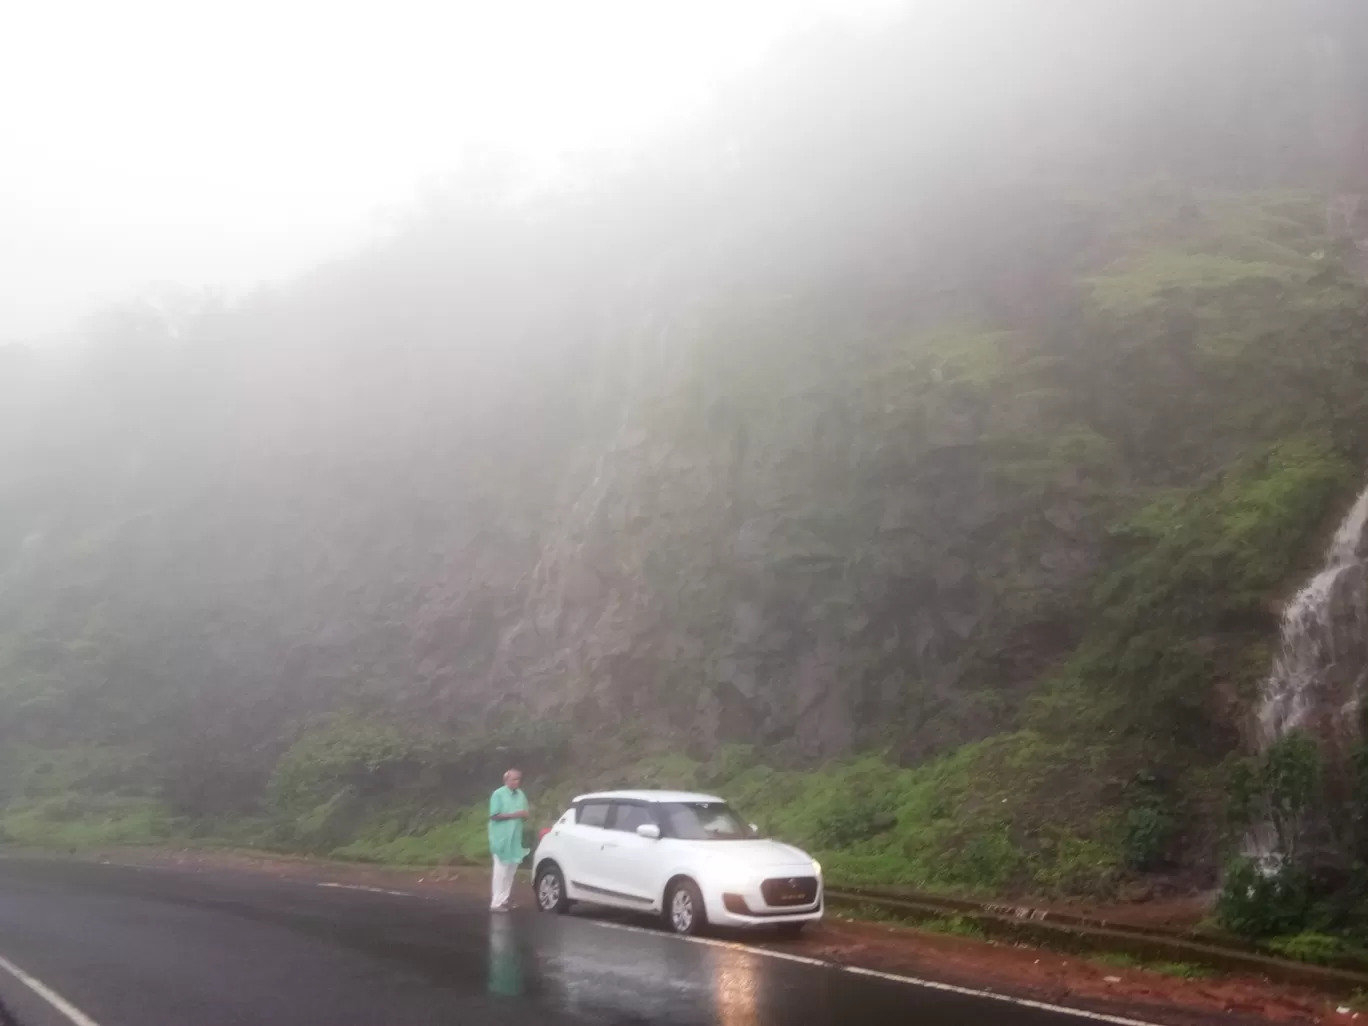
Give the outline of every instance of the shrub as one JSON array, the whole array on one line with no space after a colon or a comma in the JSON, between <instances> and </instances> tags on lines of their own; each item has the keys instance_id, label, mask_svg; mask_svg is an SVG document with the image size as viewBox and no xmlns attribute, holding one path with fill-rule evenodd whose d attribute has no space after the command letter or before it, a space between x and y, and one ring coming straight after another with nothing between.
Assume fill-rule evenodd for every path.
<instances>
[{"instance_id":1,"label":"shrub","mask_svg":"<svg viewBox=\"0 0 1368 1026\"><path fill-rule=\"evenodd\" d=\"M1286 937L1276 937L1266 942L1267 946L1287 958L1298 961L1321 965L1330 964L1347 950L1345 944L1340 938L1318 932L1305 931Z\"/></svg>"},{"instance_id":2,"label":"shrub","mask_svg":"<svg viewBox=\"0 0 1368 1026\"><path fill-rule=\"evenodd\" d=\"M1281 738L1268 748L1264 755L1262 770L1262 790L1267 814L1276 831L1281 851L1288 860L1296 858L1305 827L1305 820L1318 788L1321 766L1319 750L1314 740L1305 734L1294 732Z\"/></svg>"},{"instance_id":3,"label":"shrub","mask_svg":"<svg viewBox=\"0 0 1368 1026\"><path fill-rule=\"evenodd\" d=\"M352 715L339 715L327 718L301 736L279 759L267 787L268 804L276 811L298 814L333 800L342 792L358 798L390 792L401 777L412 777L432 752L423 741L405 736L395 726L368 722Z\"/></svg>"},{"instance_id":4,"label":"shrub","mask_svg":"<svg viewBox=\"0 0 1368 1026\"><path fill-rule=\"evenodd\" d=\"M957 852L949 853L950 862L942 871L942 878L948 883L987 892L998 891L1007 886L1021 870L1026 857L1022 847L1013 840L1007 828L1003 826L993 829L985 829L966 838Z\"/></svg>"},{"instance_id":5,"label":"shrub","mask_svg":"<svg viewBox=\"0 0 1368 1026\"><path fill-rule=\"evenodd\" d=\"M1217 915L1222 926L1239 935L1253 938L1295 933L1302 929L1310 912L1309 890L1305 875L1297 866L1286 863L1274 873L1262 874L1251 859L1240 858L1232 862L1227 871L1224 885L1217 902Z\"/></svg>"},{"instance_id":6,"label":"shrub","mask_svg":"<svg viewBox=\"0 0 1368 1026\"><path fill-rule=\"evenodd\" d=\"M1083 894L1102 896L1113 892L1121 859L1115 845L1061 831L1051 831L1052 836L1039 840L1039 855L1032 860L1032 876L1036 889L1047 895L1056 896Z\"/></svg>"},{"instance_id":7,"label":"shrub","mask_svg":"<svg viewBox=\"0 0 1368 1026\"><path fill-rule=\"evenodd\" d=\"M1173 829L1173 818L1158 804L1148 803L1129 809L1125 820L1122 846L1125 863L1131 870L1144 871L1154 869L1162 863Z\"/></svg>"},{"instance_id":8,"label":"shrub","mask_svg":"<svg viewBox=\"0 0 1368 1026\"><path fill-rule=\"evenodd\" d=\"M896 826L896 818L889 809L886 801L866 796L853 798L847 802L833 806L820 816L817 822L815 839L818 846L823 849L837 849L846 848L884 833Z\"/></svg>"}]
</instances>

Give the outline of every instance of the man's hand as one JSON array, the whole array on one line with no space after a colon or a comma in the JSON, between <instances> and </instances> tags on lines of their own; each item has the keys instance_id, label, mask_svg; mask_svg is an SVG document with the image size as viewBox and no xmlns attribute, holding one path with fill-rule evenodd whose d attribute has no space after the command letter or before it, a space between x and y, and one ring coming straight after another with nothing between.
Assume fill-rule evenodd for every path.
<instances>
[{"instance_id":1,"label":"man's hand","mask_svg":"<svg viewBox=\"0 0 1368 1026\"><path fill-rule=\"evenodd\" d=\"M491 819L495 821L502 821L516 819L521 819L525 820L530 817L528 811L515 811L517 812L503 813L493 815Z\"/></svg>"}]
</instances>

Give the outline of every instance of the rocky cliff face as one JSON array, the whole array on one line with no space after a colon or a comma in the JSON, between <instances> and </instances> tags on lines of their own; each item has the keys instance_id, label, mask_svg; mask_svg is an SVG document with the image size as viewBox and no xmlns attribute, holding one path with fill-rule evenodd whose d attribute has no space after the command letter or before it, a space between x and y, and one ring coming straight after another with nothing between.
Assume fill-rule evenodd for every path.
<instances>
[{"instance_id":1,"label":"rocky cliff face","mask_svg":"<svg viewBox=\"0 0 1368 1026\"><path fill-rule=\"evenodd\" d=\"M65 516L52 506L14 539L4 600L11 631L31 623L57 646L45 657L27 645L13 651L37 683L52 658L116 705L121 694L161 695L157 716L190 702L207 719L247 719L266 737L281 722L352 702L383 702L390 715L434 716L472 731L529 720L710 752L729 742L761 743L782 758L809 763L880 743L916 758L1003 727L1042 668L1078 637L1068 613L1099 565L1101 537L1093 456L1050 454L1020 432L1043 429L1055 414L1001 393L1002 381L972 379L939 342L873 347L795 352L762 380L747 377L695 336L578 366L599 404L585 415L558 413L540 391L515 408L528 425L506 436L417 433L392 408L360 427L292 429L289 446L266 451L251 433L188 449L176 438L114 436L95 464ZM257 423L301 422L296 396L256 406ZM964 336L996 361L1014 359L1007 336ZM176 490L143 497L112 521L106 511L160 480ZM352 397L369 407L390 379ZM889 360L892 370L871 379L865 365Z\"/></svg>"},{"instance_id":2,"label":"rocky cliff face","mask_svg":"<svg viewBox=\"0 0 1368 1026\"><path fill-rule=\"evenodd\" d=\"M623 390L598 435L579 443L563 468L555 506L535 543L536 558L518 580L519 602L482 625L496 637L487 667L475 667L486 713L566 718L583 729L661 739L707 752L726 742L758 743L806 762L844 755L868 744L891 744L915 758L1002 727L1041 668L1077 638L1066 611L1099 566L1101 534L1083 468L1063 462L1027 484L1010 481L1002 447L982 440L991 422L1006 418L969 385L943 421L870 394L899 385L833 375L821 382L808 366L778 372L760 394L743 395L726 380L689 381L698 350L680 346ZM929 395L940 391L929 366L916 368Z\"/></svg>"}]
</instances>

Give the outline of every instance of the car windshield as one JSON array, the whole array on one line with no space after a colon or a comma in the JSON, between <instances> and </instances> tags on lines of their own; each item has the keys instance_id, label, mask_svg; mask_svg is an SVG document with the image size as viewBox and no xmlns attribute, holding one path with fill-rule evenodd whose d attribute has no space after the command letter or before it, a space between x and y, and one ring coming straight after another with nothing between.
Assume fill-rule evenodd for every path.
<instances>
[{"instance_id":1,"label":"car windshield","mask_svg":"<svg viewBox=\"0 0 1368 1026\"><path fill-rule=\"evenodd\" d=\"M726 804L718 802L667 803L663 807L670 837L689 840L738 840L758 837L757 833Z\"/></svg>"}]
</instances>

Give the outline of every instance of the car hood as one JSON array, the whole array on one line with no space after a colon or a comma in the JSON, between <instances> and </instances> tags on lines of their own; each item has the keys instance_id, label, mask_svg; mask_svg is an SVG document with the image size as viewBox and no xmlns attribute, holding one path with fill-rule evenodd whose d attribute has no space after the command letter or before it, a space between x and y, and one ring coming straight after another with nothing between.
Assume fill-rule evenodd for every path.
<instances>
[{"instance_id":1,"label":"car hood","mask_svg":"<svg viewBox=\"0 0 1368 1026\"><path fill-rule=\"evenodd\" d=\"M775 840L763 839L703 842L711 854L752 867L810 865L813 860L810 855L797 848Z\"/></svg>"}]
</instances>

